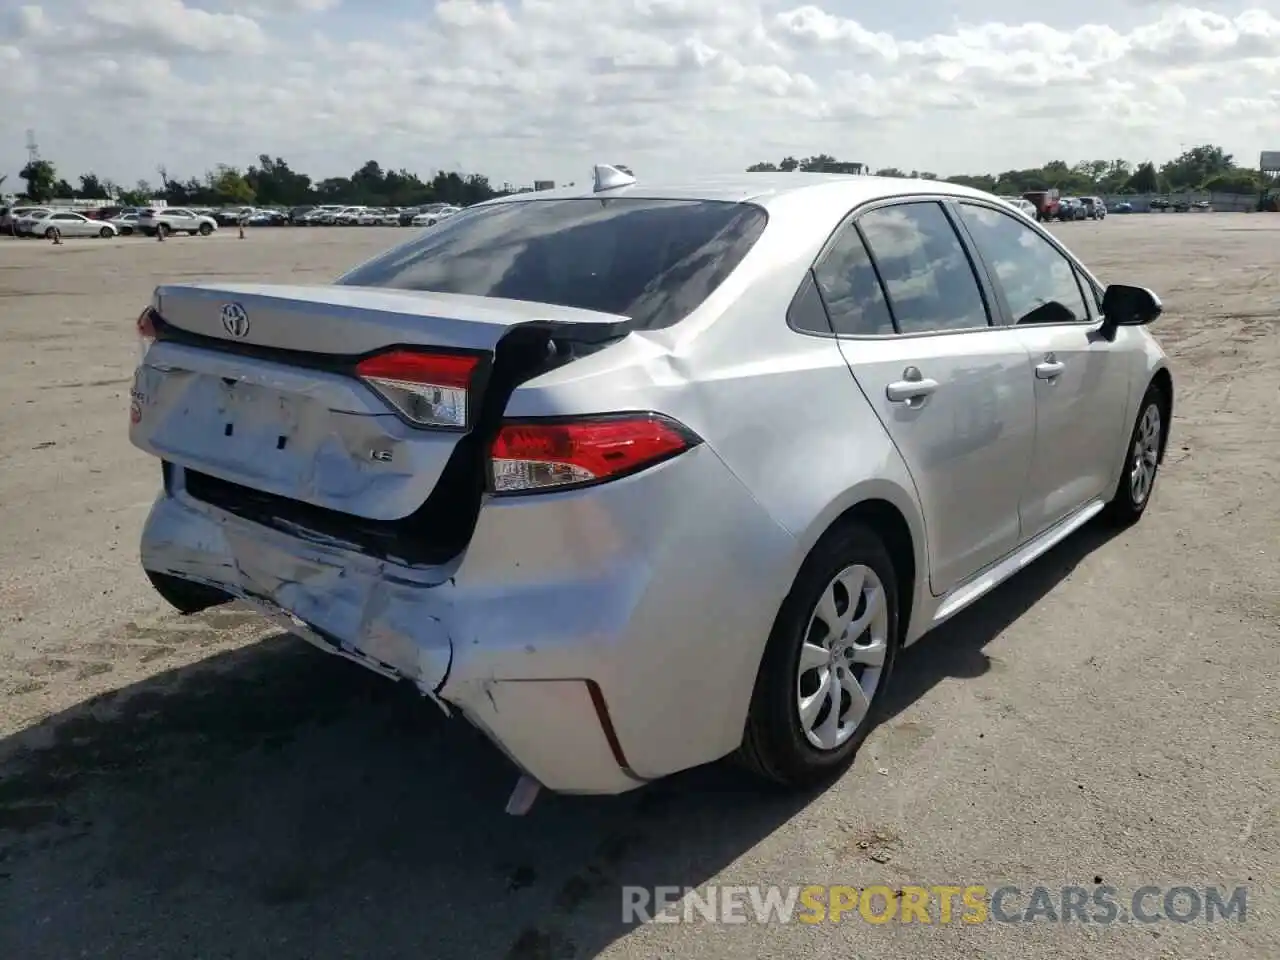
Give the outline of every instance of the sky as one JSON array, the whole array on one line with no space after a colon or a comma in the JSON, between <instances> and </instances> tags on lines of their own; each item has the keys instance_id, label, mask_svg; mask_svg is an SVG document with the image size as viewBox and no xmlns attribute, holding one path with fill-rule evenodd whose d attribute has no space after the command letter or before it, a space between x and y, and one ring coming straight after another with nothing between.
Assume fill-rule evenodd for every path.
<instances>
[{"instance_id":1,"label":"sky","mask_svg":"<svg viewBox=\"0 0 1280 960\"><path fill-rule=\"evenodd\" d=\"M667 179L741 170L754 161L827 153L843 160L951 175L1037 166L1049 160L1167 159L1198 143L1216 143L1252 167L1262 149L1280 149L1280 6L1272 0L1197 0L1191 7L1154 0L1074 0L1054 5L1013 0L912 0L900 4L854 0L505 0L40 0L0 0L0 171L14 190L31 128L41 153L68 181L89 170L120 184L194 176L221 164L244 167L266 152L317 178L348 174L368 160L429 175L440 168L486 174L495 184L582 180L598 162L627 164L640 178Z\"/></svg>"}]
</instances>

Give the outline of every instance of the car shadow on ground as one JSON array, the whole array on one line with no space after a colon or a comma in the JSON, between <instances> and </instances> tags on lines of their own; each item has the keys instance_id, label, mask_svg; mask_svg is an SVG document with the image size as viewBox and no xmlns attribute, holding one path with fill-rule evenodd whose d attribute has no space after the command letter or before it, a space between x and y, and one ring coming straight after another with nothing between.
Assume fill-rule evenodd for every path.
<instances>
[{"instance_id":1,"label":"car shadow on ground","mask_svg":"<svg viewBox=\"0 0 1280 960\"><path fill-rule=\"evenodd\" d=\"M516 777L509 764L462 720L448 720L428 702L283 634L89 702L11 740L0 774L0 955L14 957L334 958L343 957L545 960L592 957L625 934L620 886L697 886L737 859L815 799L759 787L725 763L694 770L625 796L602 798L543 796L526 818L505 817L501 809ZM982 648L1107 538L1092 528L1078 535L903 655L887 713L897 714L946 678L978 675L986 669Z\"/></svg>"},{"instance_id":2,"label":"car shadow on ground","mask_svg":"<svg viewBox=\"0 0 1280 960\"><path fill-rule=\"evenodd\" d=\"M950 678L972 678L984 675L991 669L991 660L983 650L993 639L1010 626L1071 573L1082 560L1114 538L1121 531L1101 521L1094 521L1068 538L994 590L950 619L899 655L891 687L885 692L882 722L890 720L916 702L941 681Z\"/></svg>"}]
</instances>

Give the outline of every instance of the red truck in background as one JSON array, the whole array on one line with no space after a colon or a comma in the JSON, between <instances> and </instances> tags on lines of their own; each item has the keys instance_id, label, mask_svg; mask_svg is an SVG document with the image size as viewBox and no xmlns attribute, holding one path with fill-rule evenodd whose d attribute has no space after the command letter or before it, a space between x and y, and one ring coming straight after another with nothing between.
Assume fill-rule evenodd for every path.
<instances>
[{"instance_id":1,"label":"red truck in background","mask_svg":"<svg viewBox=\"0 0 1280 960\"><path fill-rule=\"evenodd\" d=\"M1027 191L1021 195L1036 207L1038 221L1043 222L1053 220L1059 215L1060 195L1057 189Z\"/></svg>"}]
</instances>

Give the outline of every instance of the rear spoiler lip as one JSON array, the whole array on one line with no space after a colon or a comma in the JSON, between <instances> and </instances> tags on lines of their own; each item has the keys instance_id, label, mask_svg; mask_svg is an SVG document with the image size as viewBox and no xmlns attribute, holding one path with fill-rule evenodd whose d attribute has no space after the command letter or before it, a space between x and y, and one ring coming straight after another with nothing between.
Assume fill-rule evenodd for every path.
<instances>
[{"instance_id":1,"label":"rear spoiler lip","mask_svg":"<svg viewBox=\"0 0 1280 960\"><path fill-rule=\"evenodd\" d=\"M494 351L406 342L390 343L360 354L331 354L236 341L189 331L170 322L153 306L150 310L156 340L169 342L310 369L353 375L358 364L367 358L395 350L408 350L453 355L478 356L484 363L492 359ZM630 322L625 320L612 322L588 323L548 319L514 324L502 334L504 338L517 330L544 330L556 341L587 346L602 345L622 338L631 332Z\"/></svg>"}]
</instances>

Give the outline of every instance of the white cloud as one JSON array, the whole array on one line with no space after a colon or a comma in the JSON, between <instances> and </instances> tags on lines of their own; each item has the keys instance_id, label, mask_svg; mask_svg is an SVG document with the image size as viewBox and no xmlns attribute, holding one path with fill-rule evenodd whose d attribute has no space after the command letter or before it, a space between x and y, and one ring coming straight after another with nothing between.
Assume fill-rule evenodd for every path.
<instances>
[{"instance_id":1,"label":"white cloud","mask_svg":"<svg viewBox=\"0 0 1280 960\"><path fill-rule=\"evenodd\" d=\"M43 152L66 176L88 170L125 182L154 175L157 164L177 175L196 175L218 163L246 164L268 151L319 177L348 172L367 159L426 171L458 164L500 180L575 179L599 159L629 163L645 177L737 170L756 160L824 152L873 164L951 172L1009 169L1059 158L1169 156L1187 142L1214 141L1244 160L1280 142L1271 93L1280 82L1280 16L1255 3L1184 5L1086 0L1049 22L1005 22L990 11L1011 9L1004 0L923 0L851 18L847 1L712 0L442 0L411 17L405 4L341 3L337 0L38 0L0 13L0 138L0 173L17 173L25 127L35 127Z\"/></svg>"}]
</instances>

